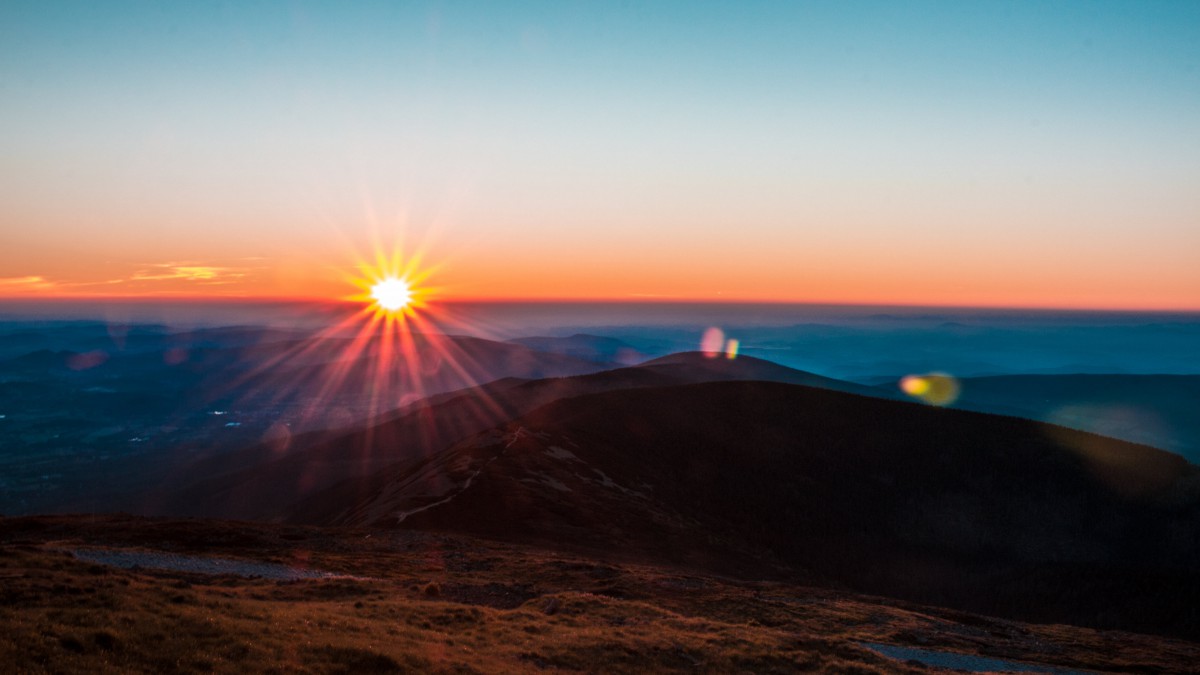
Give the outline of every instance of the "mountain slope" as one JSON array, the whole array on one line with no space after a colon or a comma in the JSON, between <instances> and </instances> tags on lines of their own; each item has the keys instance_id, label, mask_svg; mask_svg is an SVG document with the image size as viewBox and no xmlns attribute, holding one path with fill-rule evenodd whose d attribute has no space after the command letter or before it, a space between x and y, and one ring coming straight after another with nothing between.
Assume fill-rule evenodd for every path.
<instances>
[{"instance_id":1,"label":"mountain slope","mask_svg":"<svg viewBox=\"0 0 1200 675\"><path fill-rule=\"evenodd\" d=\"M342 485L305 504L294 516L299 521L463 531L503 538L571 542L694 564L731 567L753 558L807 568L828 579L870 591L1043 620L1197 629L1194 603L1199 593L1200 482L1195 468L1175 454L1031 421L868 398L798 386L763 382L720 382L661 388L625 389L557 401L433 456L396 466L365 484Z\"/></svg>"},{"instance_id":2,"label":"mountain slope","mask_svg":"<svg viewBox=\"0 0 1200 675\"><path fill-rule=\"evenodd\" d=\"M775 378L787 381L810 381L824 378L752 358L715 363L699 354L682 355L674 362L659 362L578 376L532 380L509 378L486 385L437 396L404 409L398 417L357 431L340 434L311 434L292 438L285 447L269 442L187 466L174 480L167 482L148 510L155 513L260 519L279 519L297 503L345 479L354 479L348 488L356 498L372 487L361 480L394 463L427 459L460 440L503 423L553 401L597 392L721 380ZM858 387L829 379L830 386Z\"/></svg>"}]
</instances>

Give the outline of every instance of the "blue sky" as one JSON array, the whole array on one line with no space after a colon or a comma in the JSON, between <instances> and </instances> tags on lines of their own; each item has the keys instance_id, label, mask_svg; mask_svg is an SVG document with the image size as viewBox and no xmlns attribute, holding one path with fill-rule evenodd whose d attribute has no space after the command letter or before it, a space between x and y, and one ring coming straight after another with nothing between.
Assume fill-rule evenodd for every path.
<instances>
[{"instance_id":1,"label":"blue sky","mask_svg":"<svg viewBox=\"0 0 1200 675\"><path fill-rule=\"evenodd\" d=\"M5 2L0 13L0 232L17 245L0 254L0 278L83 284L127 273L130 266L182 259L229 266L232 259L302 260L346 244L362 245L368 228L397 229L435 241L462 293L532 296L547 283L595 296L610 284L613 295L775 297L790 299L1021 303L1040 287L1067 289L1046 303L1200 305L1200 281L1190 263L1200 245L1200 6L1197 2L612 3ZM916 261L927 278L894 298L886 292ZM544 274L508 283L500 260L544 268ZM668 248L696 263L692 266L629 250ZM1104 281L1115 266L1127 267L1125 282ZM1028 270L1029 279L1004 279L1013 269Z\"/></svg>"}]
</instances>

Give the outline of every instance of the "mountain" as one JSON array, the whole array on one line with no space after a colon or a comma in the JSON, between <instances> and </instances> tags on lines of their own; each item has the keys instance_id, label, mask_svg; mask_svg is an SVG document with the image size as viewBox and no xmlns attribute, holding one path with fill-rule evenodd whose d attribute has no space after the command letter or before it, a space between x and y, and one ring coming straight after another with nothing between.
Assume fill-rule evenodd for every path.
<instances>
[{"instance_id":1,"label":"mountain","mask_svg":"<svg viewBox=\"0 0 1200 675\"><path fill-rule=\"evenodd\" d=\"M228 452L182 467L175 477L164 482L156 497L147 506L148 512L274 520L283 517L298 503L348 478L353 492L367 487L361 480L392 464L434 456L458 441L501 424L555 400L608 391L722 380L778 379L784 381L821 381L837 387L858 387L751 358L716 361L696 352L641 365L570 377L536 379L506 378L478 387L438 395L403 408L398 416L359 430L336 434L324 432L292 436L286 445L268 441L234 452Z\"/></svg>"},{"instance_id":2,"label":"mountain","mask_svg":"<svg viewBox=\"0 0 1200 675\"><path fill-rule=\"evenodd\" d=\"M560 399L436 453L407 460L365 481L348 481L309 500L293 513L294 522L456 531L515 541L563 542L733 573L773 565L808 570L826 582L897 597L1030 620L1172 632L1200 637L1200 477L1197 468L1169 452L1032 421L865 397L808 387L768 382L714 382L679 386L631 388Z\"/></svg>"},{"instance_id":3,"label":"mountain","mask_svg":"<svg viewBox=\"0 0 1200 675\"><path fill-rule=\"evenodd\" d=\"M822 376L784 366L765 359L742 355L734 359L728 359L722 354L717 356L701 352L682 352L654 359L641 364L641 368L667 373L677 366L685 366L705 373L705 381L734 380L758 380L801 385L880 398L899 398L893 391Z\"/></svg>"},{"instance_id":4,"label":"mountain","mask_svg":"<svg viewBox=\"0 0 1200 675\"><path fill-rule=\"evenodd\" d=\"M645 355L628 343L615 338L585 334L576 334L566 337L525 337L510 341L540 352L559 354L601 363L614 363L624 365L632 365L645 360Z\"/></svg>"}]
</instances>

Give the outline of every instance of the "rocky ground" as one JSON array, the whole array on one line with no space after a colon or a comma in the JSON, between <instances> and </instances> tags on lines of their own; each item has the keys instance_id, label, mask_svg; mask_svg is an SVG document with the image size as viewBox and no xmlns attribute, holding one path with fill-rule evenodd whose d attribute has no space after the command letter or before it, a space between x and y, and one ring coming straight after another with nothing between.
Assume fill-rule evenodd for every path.
<instances>
[{"instance_id":1,"label":"rocky ground","mask_svg":"<svg viewBox=\"0 0 1200 675\"><path fill-rule=\"evenodd\" d=\"M1033 625L804 585L801 580L747 581L684 568L641 563L627 552L569 552L419 532L306 528L212 521L79 516L0 519L0 661L8 672L94 673L99 672L628 672L661 671L740 672L921 672L937 668L1164 673L1191 671L1200 660L1200 644L1159 637L1058 625ZM244 576L262 570L292 572Z\"/></svg>"}]
</instances>

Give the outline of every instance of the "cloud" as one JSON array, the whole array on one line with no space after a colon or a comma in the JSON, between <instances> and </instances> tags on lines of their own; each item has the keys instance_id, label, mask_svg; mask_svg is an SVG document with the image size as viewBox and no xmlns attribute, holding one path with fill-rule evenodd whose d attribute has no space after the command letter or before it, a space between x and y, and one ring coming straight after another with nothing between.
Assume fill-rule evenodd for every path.
<instances>
[{"instance_id":1,"label":"cloud","mask_svg":"<svg viewBox=\"0 0 1200 675\"><path fill-rule=\"evenodd\" d=\"M143 263L128 277L119 281L131 292L180 292L185 287L200 288L227 287L239 287L252 282L260 270L269 269L268 266L257 266L238 264L219 264L211 261L195 260L183 260L157 263ZM229 288L223 292L239 292Z\"/></svg>"},{"instance_id":2,"label":"cloud","mask_svg":"<svg viewBox=\"0 0 1200 675\"><path fill-rule=\"evenodd\" d=\"M36 275L31 276L0 278L0 292L41 291L60 291L75 288L123 283L125 279L117 279L101 281L73 281L54 280Z\"/></svg>"},{"instance_id":3,"label":"cloud","mask_svg":"<svg viewBox=\"0 0 1200 675\"><path fill-rule=\"evenodd\" d=\"M148 293L166 292L176 293L182 290L181 286L208 287L237 285L246 283L260 270L267 269L266 266L229 265L211 264L205 261L171 261L160 263L144 263L137 266L130 275L102 280L58 280L36 275L17 277L0 277L0 294L11 293L88 293L100 291L100 287L117 287L124 290L117 292Z\"/></svg>"},{"instance_id":4,"label":"cloud","mask_svg":"<svg viewBox=\"0 0 1200 675\"><path fill-rule=\"evenodd\" d=\"M229 284L246 277L249 271L256 268L237 266L222 266L203 264L189 261L178 262L154 263L143 269L136 271L129 280L134 281L151 281L180 280L196 282L207 284Z\"/></svg>"},{"instance_id":5,"label":"cloud","mask_svg":"<svg viewBox=\"0 0 1200 675\"><path fill-rule=\"evenodd\" d=\"M0 289L7 290L11 289L20 290L28 289L31 290L43 290L57 287L55 283L41 276L24 276L22 277L0 277Z\"/></svg>"}]
</instances>

